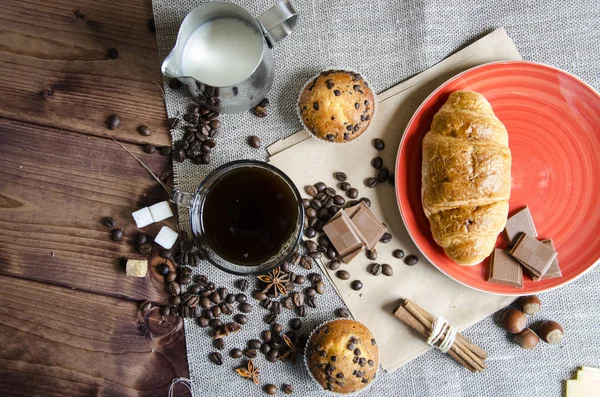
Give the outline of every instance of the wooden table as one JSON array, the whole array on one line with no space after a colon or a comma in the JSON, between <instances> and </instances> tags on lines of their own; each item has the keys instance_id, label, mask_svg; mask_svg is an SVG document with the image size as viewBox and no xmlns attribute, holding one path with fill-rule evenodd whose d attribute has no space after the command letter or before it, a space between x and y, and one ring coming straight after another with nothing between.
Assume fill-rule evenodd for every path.
<instances>
[{"instance_id":1,"label":"wooden table","mask_svg":"<svg viewBox=\"0 0 600 397\"><path fill-rule=\"evenodd\" d=\"M173 377L189 376L183 326L180 320L162 321L157 307L144 317L137 306L145 298L159 305L167 301L162 278L152 269L146 278L127 277L119 264L119 257L140 257L133 246L138 231L130 215L135 210L167 198L149 173L110 138L123 142L161 178L168 179L172 169L169 157L142 152L142 144L170 145L165 108L158 85L162 85L155 35L147 26L152 17L151 0L130 0L125 2L48 0L4 0L0 2L0 336L0 395L5 396L108 396L123 395L166 396ZM122 242L112 242L101 218L111 215L126 232ZM122 117L121 127L112 131L106 128L106 116L115 113ZM153 131L149 137L140 136L135 128L143 123ZM107 57L109 47L119 50L117 59ZM147 228L151 236L157 234L158 226ZM177 386L177 395L184 395L184 387Z\"/></svg>"}]
</instances>

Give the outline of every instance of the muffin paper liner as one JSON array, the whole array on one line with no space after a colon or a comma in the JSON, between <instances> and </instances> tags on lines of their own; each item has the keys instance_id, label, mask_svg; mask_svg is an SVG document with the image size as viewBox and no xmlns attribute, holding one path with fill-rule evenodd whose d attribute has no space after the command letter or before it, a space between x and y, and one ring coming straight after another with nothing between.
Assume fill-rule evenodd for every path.
<instances>
[{"instance_id":1,"label":"muffin paper liner","mask_svg":"<svg viewBox=\"0 0 600 397\"><path fill-rule=\"evenodd\" d=\"M367 134L371 126L375 119L379 105L378 97L376 93L372 90L370 81L361 73L353 69L334 67L329 67L322 70L312 77L304 84L299 92L295 107L297 116L303 127L309 134L312 139L329 144L348 144L357 141L366 134ZM321 73L329 70L335 70L339 71L356 73L361 75L363 79L368 85L372 92L374 100L373 111L369 125L365 131L358 137L350 141L336 142L332 142L316 137L314 133L306 126L300 113L300 98L307 86L313 82L313 80L319 77Z\"/></svg>"},{"instance_id":2,"label":"muffin paper liner","mask_svg":"<svg viewBox=\"0 0 600 397\"><path fill-rule=\"evenodd\" d=\"M339 319L330 320L322 323L313 329L308 338L308 340L304 350L304 364L306 369L314 383L322 391L326 393L331 396L356 396L361 394L368 390L380 378L377 376L370 382L366 386L361 389L354 392L348 393L340 393L328 390L323 387L317 380L312 373L308 365L309 356L308 351L309 345L315 331L320 328L326 325L342 320L348 320L346 319L341 319L337 318ZM376 376L379 372L379 346L377 352L377 357L378 367L376 372ZM360 324L365 325L359 322ZM353 320L357 322L359 321Z\"/></svg>"}]
</instances>

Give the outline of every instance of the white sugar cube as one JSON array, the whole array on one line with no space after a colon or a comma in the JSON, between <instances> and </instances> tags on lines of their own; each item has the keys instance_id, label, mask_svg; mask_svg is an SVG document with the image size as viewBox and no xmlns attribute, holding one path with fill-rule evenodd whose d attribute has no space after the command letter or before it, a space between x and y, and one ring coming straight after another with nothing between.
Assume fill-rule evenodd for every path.
<instances>
[{"instance_id":1,"label":"white sugar cube","mask_svg":"<svg viewBox=\"0 0 600 397\"><path fill-rule=\"evenodd\" d=\"M136 260L128 259L126 265L126 272L127 276L140 277L145 277L147 272L148 264L148 260Z\"/></svg>"},{"instance_id":2,"label":"white sugar cube","mask_svg":"<svg viewBox=\"0 0 600 397\"><path fill-rule=\"evenodd\" d=\"M167 226L163 226L153 241L161 246L167 249L169 249L173 246L176 241L178 237L178 233L173 230Z\"/></svg>"},{"instance_id":3,"label":"white sugar cube","mask_svg":"<svg viewBox=\"0 0 600 397\"><path fill-rule=\"evenodd\" d=\"M169 204L168 201L163 201L149 207L150 212L154 221L155 222L159 222L163 220L167 219L173 216L173 213Z\"/></svg>"},{"instance_id":4,"label":"white sugar cube","mask_svg":"<svg viewBox=\"0 0 600 397\"><path fill-rule=\"evenodd\" d=\"M136 224L137 228L142 228L151 224L155 222L154 221L151 213L149 208L147 207L146 207L132 213L132 215Z\"/></svg>"}]
</instances>

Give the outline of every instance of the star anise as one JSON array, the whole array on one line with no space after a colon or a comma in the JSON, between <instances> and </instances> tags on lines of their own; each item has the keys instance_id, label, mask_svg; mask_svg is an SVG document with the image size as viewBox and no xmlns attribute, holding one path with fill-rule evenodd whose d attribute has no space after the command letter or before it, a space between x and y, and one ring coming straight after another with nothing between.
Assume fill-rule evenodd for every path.
<instances>
[{"instance_id":1,"label":"star anise","mask_svg":"<svg viewBox=\"0 0 600 397\"><path fill-rule=\"evenodd\" d=\"M288 336L284 334L282 337L284 341L288 347L288 350L284 353L279 356L279 359L283 361L287 359L295 364L297 356L303 354L302 350L298 347L296 345Z\"/></svg>"},{"instance_id":2,"label":"star anise","mask_svg":"<svg viewBox=\"0 0 600 397\"><path fill-rule=\"evenodd\" d=\"M289 274L281 271L279 267L273 271L265 275L261 275L256 277L268 285L263 289L264 294L265 293L273 288L275 297L277 297L280 293L287 296L287 292L284 285L289 281L290 281Z\"/></svg>"},{"instance_id":3,"label":"star anise","mask_svg":"<svg viewBox=\"0 0 600 397\"><path fill-rule=\"evenodd\" d=\"M253 361L250 359L247 364L247 368L242 367L236 368L236 372L240 375L245 378L251 379L255 384L259 384L259 376L260 372L258 368L254 365Z\"/></svg>"}]
</instances>

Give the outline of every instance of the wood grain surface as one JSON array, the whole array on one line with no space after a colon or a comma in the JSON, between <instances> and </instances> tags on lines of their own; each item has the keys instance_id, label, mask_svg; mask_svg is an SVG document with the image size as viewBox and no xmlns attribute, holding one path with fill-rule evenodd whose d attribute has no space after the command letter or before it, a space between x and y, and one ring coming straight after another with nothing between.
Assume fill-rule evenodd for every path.
<instances>
[{"instance_id":1,"label":"wood grain surface","mask_svg":"<svg viewBox=\"0 0 600 397\"><path fill-rule=\"evenodd\" d=\"M173 377L189 377L182 319L160 315L157 306L143 316L138 309L139 301L147 299L159 305L167 301L163 278L156 273L156 251L148 255L152 263L146 278L128 278L118 262L121 257L144 258L134 247L138 233L130 212L166 199L167 194L140 164L109 138L118 139L165 182L173 177L169 158L143 152L141 143L170 146L165 107L158 84L162 85L155 34L148 29L148 20L152 17L151 0L132 0L128 2L47 0L0 0L0 286L0 396L166 396ZM110 215L126 233L121 243L110 240L110 230L100 221ZM153 238L162 225L177 226L175 217L143 229ZM120 128L111 131L105 126L108 115L116 113L123 119ZM153 131L149 137L140 136L135 129L143 123ZM190 395L183 386L176 387L177 397ZM118 49L117 59L107 57L108 48Z\"/></svg>"},{"instance_id":2,"label":"wood grain surface","mask_svg":"<svg viewBox=\"0 0 600 397\"><path fill-rule=\"evenodd\" d=\"M140 313L135 302L4 276L0 276L0 336L2 343L0 350L0 395L5 396L166 396L172 379L179 376L187 376L187 366L182 319L173 317L162 318L155 307L144 316ZM187 395L182 387L177 387L177 396Z\"/></svg>"},{"instance_id":3,"label":"wood grain surface","mask_svg":"<svg viewBox=\"0 0 600 397\"><path fill-rule=\"evenodd\" d=\"M169 146L166 110L156 82L162 85L155 33L148 31L148 20L152 17L151 0L105 1L86 0L75 2L64 0L40 1L2 0L0 6L0 116L50 126L97 136L114 137L125 141L142 143L149 142L159 146ZM106 118L114 112L122 117L121 127L113 131L106 129ZM151 129L152 135L146 138L136 132L136 127L143 123ZM108 48L117 48L118 58L110 59L107 55ZM45 98L41 93L48 88L54 94Z\"/></svg>"}]
</instances>

